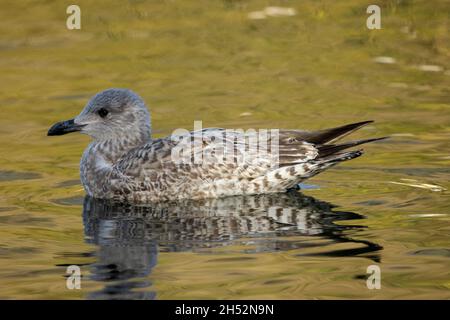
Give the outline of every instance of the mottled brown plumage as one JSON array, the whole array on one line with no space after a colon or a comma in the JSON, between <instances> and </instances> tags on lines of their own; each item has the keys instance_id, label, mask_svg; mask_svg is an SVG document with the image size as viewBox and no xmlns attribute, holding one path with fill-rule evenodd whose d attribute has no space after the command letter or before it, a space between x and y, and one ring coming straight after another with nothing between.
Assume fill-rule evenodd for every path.
<instances>
[{"instance_id":1,"label":"mottled brown plumage","mask_svg":"<svg viewBox=\"0 0 450 320\"><path fill-rule=\"evenodd\" d=\"M248 131L213 128L191 132L183 131L161 139L151 139L150 116L142 99L131 91L124 89L109 89L98 94L91 99L80 115L74 119L56 124L49 130L49 135L57 135L75 131L80 131L92 136L94 140L84 152L80 166L81 180L86 191L91 197L131 202L153 202L184 199L218 198L228 196L283 192L298 185L298 183L340 162L358 157L362 154L362 150L340 152L347 148L380 139L362 140L335 145L336 140L372 121L367 121L330 129L311 132L299 130L277 130L255 140L254 132Z\"/></svg>"}]
</instances>

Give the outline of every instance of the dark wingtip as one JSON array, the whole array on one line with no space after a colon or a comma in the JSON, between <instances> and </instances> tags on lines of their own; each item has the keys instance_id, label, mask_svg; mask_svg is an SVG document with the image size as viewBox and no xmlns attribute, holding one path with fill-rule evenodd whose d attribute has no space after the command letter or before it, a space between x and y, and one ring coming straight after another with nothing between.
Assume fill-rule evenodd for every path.
<instances>
[{"instance_id":1,"label":"dark wingtip","mask_svg":"<svg viewBox=\"0 0 450 320\"><path fill-rule=\"evenodd\" d=\"M326 157L336 153L343 150L356 146L364 144L373 142L387 139L390 137L385 136L387 137L372 138L346 142L347 143L337 144L328 144L322 145L318 147L319 153L319 157Z\"/></svg>"},{"instance_id":2,"label":"dark wingtip","mask_svg":"<svg viewBox=\"0 0 450 320\"><path fill-rule=\"evenodd\" d=\"M374 122L374 120L368 120L364 121L358 122L336 127L312 132L310 137L306 140L311 143L320 144L331 143L335 141L339 140L351 133L366 125Z\"/></svg>"},{"instance_id":3,"label":"dark wingtip","mask_svg":"<svg viewBox=\"0 0 450 320\"><path fill-rule=\"evenodd\" d=\"M386 140L392 138L389 136L386 136L382 137L374 138L370 139L366 139L363 143L370 143L378 141Z\"/></svg>"},{"instance_id":4,"label":"dark wingtip","mask_svg":"<svg viewBox=\"0 0 450 320\"><path fill-rule=\"evenodd\" d=\"M367 121L363 121L351 124L352 125L360 126L371 123L376 122L373 120L365 120Z\"/></svg>"},{"instance_id":5,"label":"dark wingtip","mask_svg":"<svg viewBox=\"0 0 450 320\"><path fill-rule=\"evenodd\" d=\"M385 136L383 137L374 138L362 140L364 142L362 143L367 143L372 142L379 141L391 138L389 136Z\"/></svg>"},{"instance_id":6,"label":"dark wingtip","mask_svg":"<svg viewBox=\"0 0 450 320\"><path fill-rule=\"evenodd\" d=\"M353 130L354 130L358 129L368 124L375 122L374 120L365 120L367 121L363 121L349 124L336 128L337 129L341 129L349 131L350 134Z\"/></svg>"}]
</instances>

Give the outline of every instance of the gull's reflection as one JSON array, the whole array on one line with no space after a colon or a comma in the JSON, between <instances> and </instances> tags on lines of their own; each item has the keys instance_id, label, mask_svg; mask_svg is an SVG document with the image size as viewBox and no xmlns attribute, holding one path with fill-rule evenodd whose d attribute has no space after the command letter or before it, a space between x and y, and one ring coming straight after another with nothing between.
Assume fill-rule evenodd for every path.
<instances>
[{"instance_id":1,"label":"gull's reflection","mask_svg":"<svg viewBox=\"0 0 450 320\"><path fill-rule=\"evenodd\" d=\"M240 241L244 244L250 244L244 252L254 252L284 250L328 245L339 242L351 242L361 245L356 249L322 252L315 255L334 256L353 256L361 254L378 262L379 258L376 252L382 247L365 240L355 240L345 235L346 230L363 227L355 225L338 225L335 221L361 219L361 215L351 212L335 211L333 205L301 194L295 191L291 191L285 194L243 196L195 201L188 201L140 206L114 203L85 197L83 213L86 241L98 245L97 260L92 269L93 279L110 283L100 292L93 293L89 298L100 299L153 299L156 293L144 290L152 284L144 278L151 273L152 269L157 263L158 251L180 251L205 249L228 245ZM329 239L328 243L305 241L302 236L317 236L323 239Z\"/></svg>"}]
</instances>

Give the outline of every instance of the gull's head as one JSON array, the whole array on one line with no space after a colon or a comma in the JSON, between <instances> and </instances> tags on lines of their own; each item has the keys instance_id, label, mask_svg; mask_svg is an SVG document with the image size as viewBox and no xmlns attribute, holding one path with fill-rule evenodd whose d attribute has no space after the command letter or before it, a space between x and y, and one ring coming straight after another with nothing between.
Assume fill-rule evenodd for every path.
<instances>
[{"instance_id":1,"label":"gull's head","mask_svg":"<svg viewBox=\"0 0 450 320\"><path fill-rule=\"evenodd\" d=\"M144 101L136 94L130 90L113 88L105 90L92 97L80 114L73 119L56 123L48 131L48 136L59 135L78 131L90 136L96 140L106 140L120 138L141 139L150 137L150 116Z\"/></svg>"}]
</instances>

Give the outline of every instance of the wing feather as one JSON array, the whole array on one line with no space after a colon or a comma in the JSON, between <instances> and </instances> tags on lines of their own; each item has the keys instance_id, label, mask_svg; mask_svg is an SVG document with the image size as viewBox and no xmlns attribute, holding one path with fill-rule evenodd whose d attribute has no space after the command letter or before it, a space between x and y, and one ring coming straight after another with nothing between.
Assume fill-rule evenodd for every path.
<instances>
[{"instance_id":1,"label":"wing feather","mask_svg":"<svg viewBox=\"0 0 450 320\"><path fill-rule=\"evenodd\" d=\"M169 170L176 172L183 177L187 175L192 179L213 180L217 178L224 179L230 178L241 179L252 179L265 174L279 165L283 166L307 162L317 157L318 151L312 144L294 139L284 139L283 135L276 137L269 137L267 143L260 143L246 132L217 128L189 132L185 135L173 136L154 140L150 143L132 150L117 162L116 168L125 175L132 176L150 176L153 172ZM274 138L279 138L278 144L271 144Z\"/></svg>"}]
</instances>

